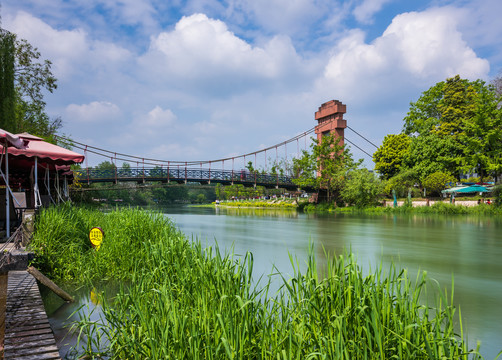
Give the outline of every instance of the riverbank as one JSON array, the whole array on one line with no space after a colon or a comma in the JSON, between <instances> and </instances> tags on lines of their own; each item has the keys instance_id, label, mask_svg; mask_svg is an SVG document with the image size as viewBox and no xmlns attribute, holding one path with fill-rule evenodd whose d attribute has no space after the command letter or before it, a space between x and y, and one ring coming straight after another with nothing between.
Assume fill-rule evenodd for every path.
<instances>
[{"instance_id":1,"label":"riverbank","mask_svg":"<svg viewBox=\"0 0 502 360\"><path fill-rule=\"evenodd\" d=\"M276 208L293 209L298 207L298 203L296 199L274 199L270 200L254 199L248 200L235 200L221 201L213 203L212 205L217 206L229 208Z\"/></svg>"},{"instance_id":2,"label":"riverbank","mask_svg":"<svg viewBox=\"0 0 502 360\"><path fill-rule=\"evenodd\" d=\"M111 337L110 345L98 351L112 358L245 358L304 358L319 356L333 359L390 357L409 358L462 358L469 350L462 338L454 334L453 323L459 321L445 295L432 289L439 296L425 308L419 301L428 284L423 274L415 284L410 281L406 271L392 268L385 273L379 269L365 276L351 255L329 259L321 277L311 249L307 269L301 272L295 264L292 278L284 277L282 289L277 295L268 293L268 284L252 285L251 276L254 261L251 254L236 260L231 253L222 253L216 248L202 249L199 242L190 242L161 214L130 210L118 210L107 214L83 209L62 208L41 212L33 244L42 255L36 260L59 278L72 278L76 281L97 281L103 278L129 280L129 288L120 290L113 302L104 301L102 307L105 318L103 323L81 320L83 334L95 334L98 326ZM87 238L87 226L101 226L107 235L98 253L91 248Z\"/></svg>"},{"instance_id":3,"label":"riverbank","mask_svg":"<svg viewBox=\"0 0 502 360\"><path fill-rule=\"evenodd\" d=\"M385 206L351 207L338 207L333 204L308 204L299 207L306 213L357 213L380 214L400 214L405 213L414 214L443 214L498 215L502 215L502 207L497 207L493 205L489 205L484 203L480 204L476 202L461 202L459 201L454 204L444 201L431 201L428 207L425 201L417 201L408 205L405 201L395 207L391 205Z\"/></svg>"},{"instance_id":4,"label":"riverbank","mask_svg":"<svg viewBox=\"0 0 502 360\"><path fill-rule=\"evenodd\" d=\"M480 203L476 200L458 200L451 204L448 200L430 200L424 199L414 200L409 204L407 200L399 200L395 208L392 201L385 201L383 206L378 206L356 207L351 206L341 207L331 203L322 203L318 204L310 203L306 200L298 202L296 199L279 199L277 200L254 200L222 201L215 203L204 205L197 205L204 207L241 208L256 208L265 209L269 208L284 209L294 209L308 213L357 213L380 214L399 213L436 214L471 214L494 215L502 215L502 207L497 207L492 204Z\"/></svg>"}]
</instances>

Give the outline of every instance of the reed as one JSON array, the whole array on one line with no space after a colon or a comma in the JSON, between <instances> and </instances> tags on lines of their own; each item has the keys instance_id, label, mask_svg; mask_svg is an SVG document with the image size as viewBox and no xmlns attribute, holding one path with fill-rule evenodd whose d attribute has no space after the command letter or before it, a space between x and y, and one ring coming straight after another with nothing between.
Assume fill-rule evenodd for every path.
<instances>
[{"instance_id":1,"label":"reed","mask_svg":"<svg viewBox=\"0 0 502 360\"><path fill-rule=\"evenodd\" d=\"M79 320L78 325L84 334L107 334L108 344L106 351L99 354L114 359L398 359L478 359L478 349L468 349L462 332L461 317L452 305L453 292L449 295L428 281L425 272L412 281L405 270L397 270L393 265L386 273L380 267L365 276L352 255L329 256L329 261L321 268L317 266L312 245L306 271L302 272L297 262L291 257L294 274L290 279L280 274L270 275L267 283L257 284L252 281L253 256L249 253L242 258L234 258L231 253L221 253L218 247L203 248L198 240L190 242L161 214L130 210L116 211L105 215L89 214L88 210L64 208L42 211L34 240L44 256L36 260L58 270L55 274L96 280L108 277L125 281L113 301L102 299L103 322ZM66 219L79 220L75 223L84 227L94 225L79 216L98 220L118 233L112 236L108 233L100 251L95 252L74 237L86 235L86 229L65 229ZM60 239L79 244L51 255L48 249L57 249L46 236L49 232L44 226L46 216L61 223L58 231L50 232ZM270 280L276 277L283 285L277 294L269 294ZM79 268L60 272L59 267L75 260ZM60 263L54 256L73 256ZM429 291L435 294L433 303L427 302ZM114 265L107 269L102 267L112 261ZM82 346L86 353L92 352L89 347ZM455 324L459 324L460 333L455 332Z\"/></svg>"}]
</instances>

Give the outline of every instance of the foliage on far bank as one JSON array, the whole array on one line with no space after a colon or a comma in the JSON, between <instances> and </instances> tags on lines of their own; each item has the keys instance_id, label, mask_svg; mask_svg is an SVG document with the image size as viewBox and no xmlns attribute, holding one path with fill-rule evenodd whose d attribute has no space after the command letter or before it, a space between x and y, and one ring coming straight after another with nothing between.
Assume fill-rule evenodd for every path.
<instances>
[{"instance_id":1,"label":"foliage on far bank","mask_svg":"<svg viewBox=\"0 0 502 360\"><path fill-rule=\"evenodd\" d=\"M427 176L423 181L423 185L427 190L430 195L439 196L441 192L444 188L446 184L455 184L456 179L449 173L446 173L441 171L437 171Z\"/></svg>"},{"instance_id":2,"label":"foliage on far bank","mask_svg":"<svg viewBox=\"0 0 502 360\"><path fill-rule=\"evenodd\" d=\"M436 84L424 92L417 101L411 103L409 111L405 118L402 133L397 135L387 135L383 143L374 154L375 168L383 179L389 179L385 194L391 195L389 190L395 189L399 193L398 187L403 187L403 180L411 180L407 185L409 189L417 186L429 193L439 193L451 179L445 178L438 183L439 177L432 181L433 174L451 174L456 182L465 174L477 174L478 178L476 182L491 180L499 181L502 172L502 109L499 105L502 98L493 85L480 80L471 81L460 78L458 75ZM415 175L410 179L409 174Z\"/></svg>"},{"instance_id":3,"label":"foliage on far bank","mask_svg":"<svg viewBox=\"0 0 502 360\"><path fill-rule=\"evenodd\" d=\"M293 209L297 207L297 203L293 200L287 201L289 200L272 200L266 201L258 200L254 201L230 201L220 202L218 206L229 207L237 207L260 208L286 208Z\"/></svg>"},{"instance_id":4,"label":"foliage on far bank","mask_svg":"<svg viewBox=\"0 0 502 360\"><path fill-rule=\"evenodd\" d=\"M378 201L378 197L382 191L382 186L381 181L377 178L375 174L365 169L359 169L351 171L347 174L345 183L341 191L341 197L348 205L352 205L359 208L365 206L376 205Z\"/></svg>"},{"instance_id":5,"label":"foliage on far bank","mask_svg":"<svg viewBox=\"0 0 502 360\"><path fill-rule=\"evenodd\" d=\"M295 175L292 182L300 187L326 191L328 202L332 200L337 201L340 197L340 193L346 182L348 173L353 170L357 169L361 164L362 160L355 161L352 156L348 148L340 143L338 138L330 134L322 137L320 143L317 139L313 139L310 152L303 150L301 157L293 159L293 171Z\"/></svg>"},{"instance_id":6,"label":"foliage on far bank","mask_svg":"<svg viewBox=\"0 0 502 360\"><path fill-rule=\"evenodd\" d=\"M318 267L311 247L306 271L302 272L292 258L293 275L291 279L283 276L281 292L270 295L267 282L259 288L252 285L253 255L249 254L239 260L214 248L202 249L200 242L189 242L163 215L135 210L119 210L107 214L68 206L41 210L33 240L36 247L38 266L45 264L47 273L58 278L67 278L101 280L105 277L131 280L119 292L112 302L102 301L103 320L84 320L79 323L82 338L99 332L107 334L109 342L105 344L92 343L98 346L99 356L112 359L136 358L216 359L311 359L318 358L341 359L372 359L391 358L414 359L465 359L472 352L463 339L464 333L456 334L453 326L461 320L446 293L435 287L435 300L429 301L424 297L430 285L424 273L413 284L405 270L400 271L392 267L386 273L380 268L365 276L352 255L330 256L322 271ZM106 238L97 253L87 245L87 231L97 222L104 227ZM81 348L87 357L93 357L95 350L89 345Z\"/></svg>"}]
</instances>

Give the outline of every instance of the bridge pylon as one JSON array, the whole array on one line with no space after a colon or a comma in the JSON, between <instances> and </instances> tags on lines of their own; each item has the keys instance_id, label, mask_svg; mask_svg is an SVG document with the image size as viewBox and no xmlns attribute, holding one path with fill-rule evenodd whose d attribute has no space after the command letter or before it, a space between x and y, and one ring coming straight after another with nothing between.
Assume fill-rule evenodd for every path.
<instances>
[{"instance_id":1,"label":"bridge pylon","mask_svg":"<svg viewBox=\"0 0 502 360\"><path fill-rule=\"evenodd\" d=\"M344 144L344 130L347 126L347 121L343 119L343 114L346 113L346 105L337 100L331 100L321 105L315 114L315 118L318 122L318 124L315 128L315 132L320 145L323 136L331 134L336 138L339 139L339 144L343 146Z\"/></svg>"}]
</instances>

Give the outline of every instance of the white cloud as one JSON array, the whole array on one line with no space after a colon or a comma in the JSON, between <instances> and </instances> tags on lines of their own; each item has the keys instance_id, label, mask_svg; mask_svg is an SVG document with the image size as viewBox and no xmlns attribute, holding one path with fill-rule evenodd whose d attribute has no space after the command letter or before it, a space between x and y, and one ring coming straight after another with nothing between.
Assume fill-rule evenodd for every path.
<instances>
[{"instance_id":1,"label":"white cloud","mask_svg":"<svg viewBox=\"0 0 502 360\"><path fill-rule=\"evenodd\" d=\"M371 20L385 1L279 0L180 0L165 5L159 0L105 2L106 0L77 0L73 2L63 2L57 18L34 12L4 12L3 25L39 48L43 57L53 61L60 88L46 99L52 116L64 114L65 130L77 140L89 139L110 150L150 157L170 159L208 159L253 151L264 145L268 146L291 137L315 125L313 113L325 100L338 99L347 104L349 124L376 143L388 132L400 127L409 102L417 99L420 93L437 82L457 73L468 78L487 78L488 62L476 54L475 44L493 44L499 32L479 37L486 28L497 28L498 23L483 24L477 14L475 25L480 27L478 36L466 35L466 13L452 7L399 14L381 35L370 42L361 29L346 30L354 3L361 4L358 10L360 20ZM207 9L208 13L177 18L189 5L196 9ZM153 19L160 21L165 28L161 33L155 26L147 28ZM28 10L15 0L7 0L13 4L8 7ZM379 25L367 28L370 34L383 31ZM329 41L333 48L330 54L323 45ZM151 7L170 10L154 14ZM307 43L308 53L297 50ZM95 132L96 124L100 125L99 140ZM76 8L77 18L67 16ZM323 38L311 38L313 33ZM483 0L495 4L497 0ZM480 0L469 0L471 5Z\"/></svg>"},{"instance_id":2,"label":"white cloud","mask_svg":"<svg viewBox=\"0 0 502 360\"><path fill-rule=\"evenodd\" d=\"M364 23L373 23L373 16L382 9L383 6L394 0L364 0L362 3L354 8L353 13L357 21Z\"/></svg>"},{"instance_id":3,"label":"white cloud","mask_svg":"<svg viewBox=\"0 0 502 360\"><path fill-rule=\"evenodd\" d=\"M390 25L381 36L369 44L365 43L363 32L355 30L338 44L325 70L323 85L332 84L331 87L352 97L356 96L361 98L389 96L393 93L398 94L405 88L414 83L417 88L426 84L430 87L436 82L457 74L470 79L486 78L489 70L488 60L479 58L473 50L466 44L457 28L457 14L453 8L437 8L426 11L406 13L396 16Z\"/></svg>"},{"instance_id":4,"label":"white cloud","mask_svg":"<svg viewBox=\"0 0 502 360\"><path fill-rule=\"evenodd\" d=\"M72 104L68 105L65 112L66 114L66 118L73 122L90 123L108 123L116 120L121 116L121 112L118 106L112 103L103 101L95 101L88 104L76 105L78 104Z\"/></svg>"},{"instance_id":5,"label":"white cloud","mask_svg":"<svg viewBox=\"0 0 502 360\"><path fill-rule=\"evenodd\" d=\"M70 78L84 69L98 69L101 71L115 68L116 66L130 59L131 55L129 51L114 44L97 40L95 41L91 40L86 32L81 29L65 30L60 30L56 29L39 19L23 11L19 11L15 16L6 17L4 21L6 28L18 34L20 38L26 39L41 51L43 58L51 59L53 63L53 70L55 77L63 81Z\"/></svg>"},{"instance_id":6,"label":"white cloud","mask_svg":"<svg viewBox=\"0 0 502 360\"><path fill-rule=\"evenodd\" d=\"M169 109L164 110L158 105L148 112L138 115L129 123L121 123L110 136L111 143L115 146L121 146L124 144L135 144L135 146L148 146L153 147L154 144L164 143L168 139L175 134L178 134L177 142L180 137L181 129L176 122L177 118L173 111ZM137 147L133 150L137 153ZM131 152L131 148L127 151Z\"/></svg>"},{"instance_id":7,"label":"white cloud","mask_svg":"<svg viewBox=\"0 0 502 360\"><path fill-rule=\"evenodd\" d=\"M164 110L160 106L156 106L145 115L138 117L131 125L131 130L136 131L141 134L151 136L164 136L164 132L175 123L177 117L170 109Z\"/></svg>"},{"instance_id":8,"label":"white cloud","mask_svg":"<svg viewBox=\"0 0 502 360\"><path fill-rule=\"evenodd\" d=\"M195 85L202 86L207 86L207 81L211 82L212 90L217 92L222 88L234 89L244 86L244 79L250 88L257 82L276 79L296 72L300 75L310 70L308 66L302 67L302 63L288 37L278 36L271 39L261 47L254 47L231 32L223 21L211 19L203 14L194 14L180 20L173 31L161 33L152 40L150 51L141 60L141 64L149 71L153 71L156 77L167 79L171 82L176 81L180 84L187 84L194 85L191 81L195 80Z\"/></svg>"}]
</instances>

